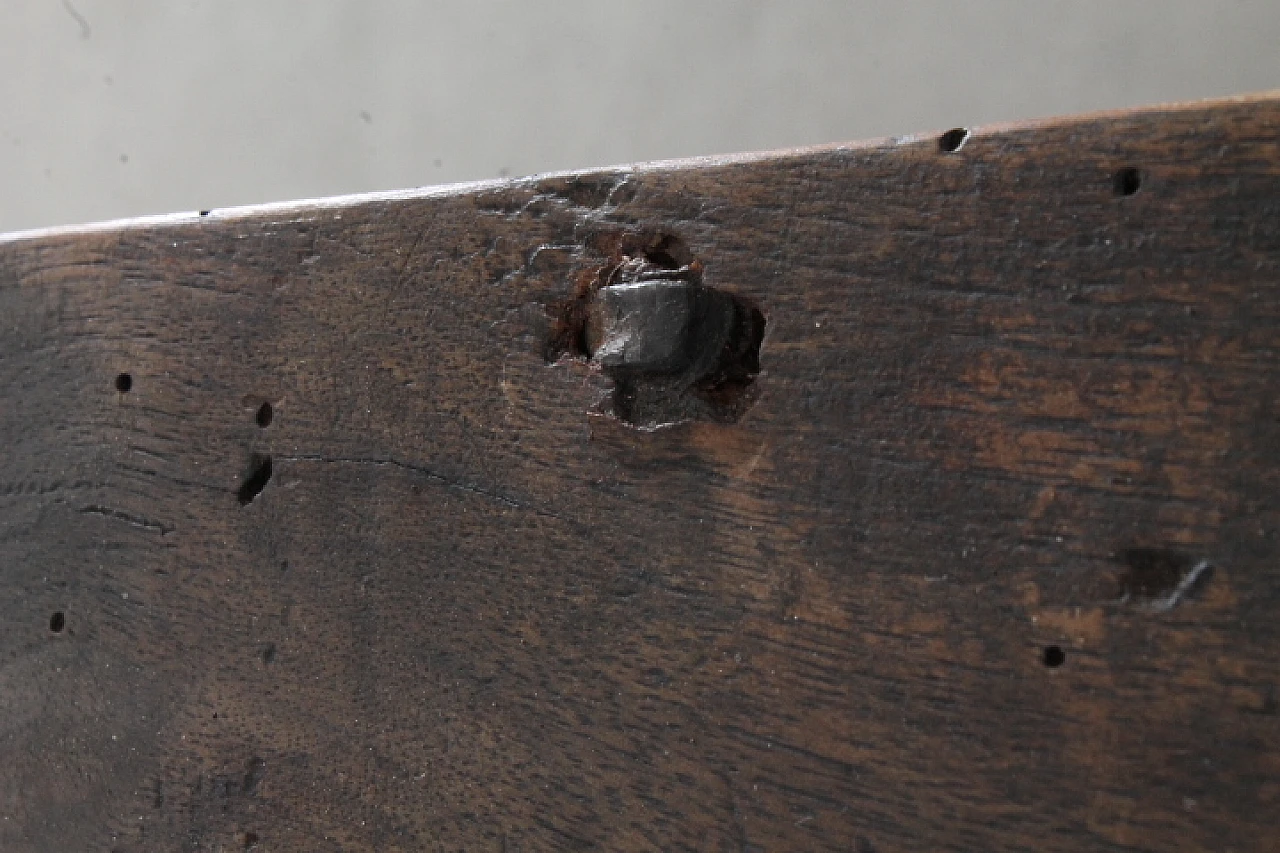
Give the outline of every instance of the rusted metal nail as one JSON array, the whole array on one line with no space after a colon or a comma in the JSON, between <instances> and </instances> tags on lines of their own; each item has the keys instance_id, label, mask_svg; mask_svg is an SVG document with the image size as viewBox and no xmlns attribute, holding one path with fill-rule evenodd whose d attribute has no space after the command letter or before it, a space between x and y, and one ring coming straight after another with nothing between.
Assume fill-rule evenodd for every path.
<instances>
[{"instance_id":1,"label":"rusted metal nail","mask_svg":"<svg viewBox=\"0 0 1280 853\"><path fill-rule=\"evenodd\" d=\"M590 307L586 331L587 346L593 360L607 370L651 374L677 374L691 372L697 377L713 367L732 329L734 314L732 301L726 294L681 278L653 278L602 287Z\"/></svg>"}]
</instances>

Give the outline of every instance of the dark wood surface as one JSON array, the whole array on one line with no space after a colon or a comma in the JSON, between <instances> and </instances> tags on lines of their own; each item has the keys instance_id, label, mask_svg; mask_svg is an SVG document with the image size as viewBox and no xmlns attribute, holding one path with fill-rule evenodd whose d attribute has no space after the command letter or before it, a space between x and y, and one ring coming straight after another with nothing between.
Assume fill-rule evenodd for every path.
<instances>
[{"instance_id":1,"label":"dark wood surface","mask_svg":"<svg viewBox=\"0 0 1280 853\"><path fill-rule=\"evenodd\" d=\"M1280 841L1280 100L1256 98L728 160L712 160L0 238L0 851L838 850L847 851L1269 851ZM684 268L765 318L758 373L675 391L660 383L623 394L575 343L586 300L629 262Z\"/></svg>"}]
</instances>

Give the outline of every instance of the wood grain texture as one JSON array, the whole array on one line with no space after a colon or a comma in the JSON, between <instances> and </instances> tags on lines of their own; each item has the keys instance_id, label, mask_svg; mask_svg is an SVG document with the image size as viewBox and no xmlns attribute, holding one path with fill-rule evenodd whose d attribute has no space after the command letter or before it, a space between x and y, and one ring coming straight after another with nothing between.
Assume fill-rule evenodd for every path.
<instances>
[{"instance_id":1,"label":"wood grain texture","mask_svg":"<svg viewBox=\"0 0 1280 853\"><path fill-rule=\"evenodd\" d=\"M423 850L1266 851L1280 844L1280 99L1269 96L972 132L954 152L933 135L748 158L651 166L0 239L0 849L7 851L418 851ZM699 260L706 284L756 304L768 320L749 407L734 416L640 430L608 414L609 378L550 342L573 294L635 248L668 237Z\"/></svg>"}]
</instances>

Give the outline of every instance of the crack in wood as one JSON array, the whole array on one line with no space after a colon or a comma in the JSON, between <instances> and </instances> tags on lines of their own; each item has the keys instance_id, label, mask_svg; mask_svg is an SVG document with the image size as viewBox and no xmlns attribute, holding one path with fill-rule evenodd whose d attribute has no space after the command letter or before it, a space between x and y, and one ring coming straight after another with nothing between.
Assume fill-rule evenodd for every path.
<instances>
[{"instance_id":1,"label":"crack in wood","mask_svg":"<svg viewBox=\"0 0 1280 853\"><path fill-rule=\"evenodd\" d=\"M556 519L568 523L577 524L570 519L547 510L520 501L498 492L489 490L458 480L450 478L424 466L408 463L392 458L333 457L317 454L300 454L274 457L280 461L291 462L305 462L394 467L419 474L446 487L481 496L514 508L529 511L542 516Z\"/></svg>"},{"instance_id":2,"label":"crack in wood","mask_svg":"<svg viewBox=\"0 0 1280 853\"><path fill-rule=\"evenodd\" d=\"M96 515L122 522L137 528L165 535L173 531L173 527L119 510L98 505L87 505L78 511L83 514Z\"/></svg>"}]
</instances>

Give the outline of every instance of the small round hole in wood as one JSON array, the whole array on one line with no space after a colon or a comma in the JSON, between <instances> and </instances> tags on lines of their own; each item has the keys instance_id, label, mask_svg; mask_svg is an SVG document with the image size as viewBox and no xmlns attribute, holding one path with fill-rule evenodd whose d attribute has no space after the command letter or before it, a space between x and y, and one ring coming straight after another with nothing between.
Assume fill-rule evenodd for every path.
<instances>
[{"instance_id":1,"label":"small round hole in wood","mask_svg":"<svg viewBox=\"0 0 1280 853\"><path fill-rule=\"evenodd\" d=\"M1043 650L1042 661L1044 665L1049 668L1057 668L1061 666L1065 663L1065 652L1060 646L1052 645L1047 647Z\"/></svg>"},{"instance_id":2,"label":"small round hole in wood","mask_svg":"<svg viewBox=\"0 0 1280 853\"><path fill-rule=\"evenodd\" d=\"M115 379L114 384L115 389L120 393L127 393L131 390L133 383L133 379L129 373L119 373Z\"/></svg>"},{"instance_id":3,"label":"small round hole in wood","mask_svg":"<svg viewBox=\"0 0 1280 853\"><path fill-rule=\"evenodd\" d=\"M1138 192L1142 184L1142 175L1139 169L1132 167L1126 167L1117 171L1113 179L1114 193L1119 196L1132 196Z\"/></svg>"},{"instance_id":4,"label":"small round hole in wood","mask_svg":"<svg viewBox=\"0 0 1280 853\"><path fill-rule=\"evenodd\" d=\"M273 417L273 408L269 402L263 402L256 412L255 416L255 420L258 426L265 429L272 423Z\"/></svg>"},{"instance_id":5,"label":"small round hole in wood","mask_svg":"<svg viewBox=\"0 0 1280 853\"><path fill-rule=\"evenodd\" d=\"M65 616L63 612L59 611L52 614L49 621L49 628L52 633L61 633L65 627Z\"/></svg>"},{"instance_id":6,"label":"small round hole in wood","mask_svg":"<svg viewBox=\"0 0 1280 853\"><path fill-rule=\"evenodd\" d=\"M955 128L941 135L939 139L939 148L944 153L953 153L958 151L962 148L969 138L970 134L969 130L965 128Z\"/></svg>"}]
</instances>

